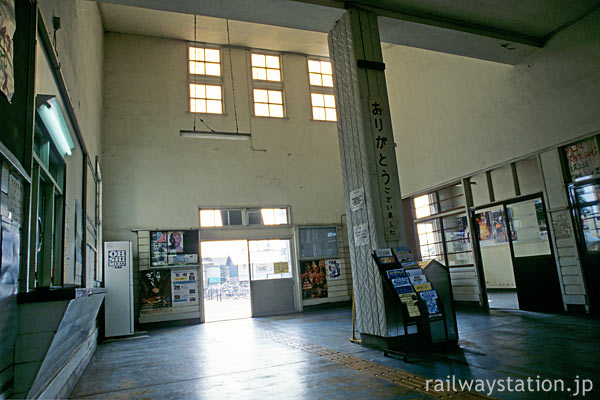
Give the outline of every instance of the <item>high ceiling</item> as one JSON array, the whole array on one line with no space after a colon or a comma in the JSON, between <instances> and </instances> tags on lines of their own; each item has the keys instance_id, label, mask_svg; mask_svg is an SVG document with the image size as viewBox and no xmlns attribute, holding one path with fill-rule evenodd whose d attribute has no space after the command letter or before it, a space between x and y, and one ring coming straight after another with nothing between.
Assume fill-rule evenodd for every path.
<instances>
[{"instance_id":1,"label":"high ceiling","mask_svg":"<svg viewBox=\"0 0 600 400\"><path fill-rule=\"evenodd\" d=\"M197 18L198 27L206 34L199 41L227 44L226 23L224 19L229 19L230 43L243 46L296 51L311 54L328 55L326 34L344 12L344 5L353 4L373 10L379 15L381 42L417 47L505 63L514 64L543 46L556 33L579 20L600 6L600 0L382 0L375 1L361 0L346 1L332 0L96 0L101 4L101 10L106 30L150 35L188 40L193 40L193 13L202 16Z\"/></svg>"}]
</instances>

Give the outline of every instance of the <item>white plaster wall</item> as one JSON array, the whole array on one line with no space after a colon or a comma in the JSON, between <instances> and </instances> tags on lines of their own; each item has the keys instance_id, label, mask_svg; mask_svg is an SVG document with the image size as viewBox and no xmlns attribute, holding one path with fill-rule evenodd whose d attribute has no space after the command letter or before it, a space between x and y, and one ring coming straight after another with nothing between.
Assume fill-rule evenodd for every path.
<instances>
[{"instance_id":1,"label":"white plaster wall","mask_svg":"<svg viewBox=\"0 0 600 400\"><path fill-rule=\"evenodd\" d=\"M242 49L232 49L235 94L240 132L252 132L252 142L215 140L179 137L179 129L192 130L194 116L188 112L187 42L107 32L104 39L105 49L103 139L103 178L104 235L106 240L135 240L131 228L157 228L198 227L198 206L247 206L290 205L293 224L339 223L341 215L345 213L336 126L332 123L311 121L306 58L299 55L285 54L282 59L287 119L251 117L249 113L251 105L249 84L248 53ZM228 49L223 49L226 116L199 115L196 122L198 130L206 129L200 118L215 130L235 131L233 99Z\"/></svg>"},{"instance_id":2,"label":"white plaster wall","mask_svg":"<svg viewBox=\"0 0 600 400\"><path fill-rule=\"evenodd\" d=\"M600 129L600 114L597 109L600 102L600 10L596 10L579 22L559 33L548 42L545 47L516 66L512 66L407 47L384 45L384 57L397 151L400 180L403 196L411 195L467 175L578 137Z\"/></svg>"}]
</instances>

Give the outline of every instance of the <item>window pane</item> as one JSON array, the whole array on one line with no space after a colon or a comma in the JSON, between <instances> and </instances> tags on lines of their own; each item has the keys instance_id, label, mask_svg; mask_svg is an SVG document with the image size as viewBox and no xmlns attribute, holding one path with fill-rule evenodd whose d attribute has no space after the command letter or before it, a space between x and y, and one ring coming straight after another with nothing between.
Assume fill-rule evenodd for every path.
<instances>
[{"instance_id":1,"label":"window pane","mask_svg":"<svg viewBox=\"0 0 600 400\"><path fill-rule=\"evenodd\" d=\"M332 66L331 62L325 61L321 61L321 71L323 74L327 74L332 75Z\"/></svg>"},{"instance_id":2,"label":"window pane","mask_svg":"<svg viewBox=\"0 0 600 400\"><path fill-rule=\"evenodd\" d=\"M253 66L252 71L253 79L258 80L266 80L266 69L262 68L254 68Z\"/></svg>"},{"instance_id":3,"label":"window pane","mask_svg":"<svg viewBox=\"0 0 600 400\"><path fill-rule=\"evenodd\" d=\"M254 89L254 101L260 103L268 103L268 94L267 90L258 89Z\"/></svg>"},{"instance_id":4,"label":"window pane","mask_svg":"<svg viewBox=\"0 0 600 400\"><path fill-rule=\"evenodd\" d=\"M282 91L270 90L268 92L268 102L272 104L283 104L282 97Z\"/></svg>"},{"instance_id":5,"label":"window pane","mask_svg":"<svg viewBox=\"0 0 600 400\"><path fill-rule=\"evenodd\" d=\"M311 95L312 105L318 107L324 107L324 97L322 94L312 93Z\"/></svg>"},{"instance_id":6,"label":"window pane","mask_svg":"<svg viewBox=\"0 0 600 400\"><path fill-rule=\"evenodd\" d=\"M252 275L252 280L271 279L291 278L291 267L290 244L290 240L251 240L249 243L249 250Z\"/></svg>"},{"instance_id":7,"label":"window pane","mask_svg":"<svg viewBox=\"0 0 600 400\"><path fill-rule=\"evenodd\" d=\"M207 109L207 113L216 114L221 114L222 112L222 102L219 100L207 100L206 105Z\"/></svg>"},{"instance_id":8,"label":"window pane","mask_svg":"<svg viewBox=\"0 0 600 400\"><path fill-rule=\"evenodd\" d=\"M277 56L266 56L266 65L268 68L279 69L279 57Z\"/></svg>"},{"instance_id":9,"label":"window pane","mask_svg":"<svg viewBox=\"0 0 600 400\"><path fill-rule=\"evenodd\" d=\"M267 69L266 80L271 81L280 81L281 79L280 72L279 70L271 69Z\"/></svg>"},{"instance_id":10,"label":"window pane","mask_svg":"<svg viewBox=\"0 0 600 400\"><path fill-rule=\"evenodd\" d=\"M335 97L332 95L324 95L324 101L325 107L331 108L335 108Z\"/></svg>"},{"instance_id":11,"label":"window pane","mask_svg":"<svg viewBox=\"0 0 600 400\"><path fill-rule=\"evenodd\" d=\"M206 96L205 85L194 84L190 84L190 97L195 98L206 98Z\"/></svg>"},{"instance_id":12,"label":"window pane","mask_svg":"<svg viewBox=\"0 0 600 400\"><path fill-rule=\"evenodd\" d=\"M221 99L222 94L221 92L221 88L220 86L212 85L207 85L206 88L206 98L209 99Z\"/></svg>"},{"instance_id":13,"label":"window pane","mask_svg":"<svg viewBox=\"0 0 600 400\"><path fill-rule=\"evenodd\" d=\"M326 119L325 110L324 108L320 107L312 107L313 113L313 119L318 120L324 120Z\"/></svg>"},{"instance_id":14,"label":"window pane","mask_svg":"<svg viewBox=\"0 0 600 400\"><path fill-rule=\"evenodd\" d=\"M329 87L333 87L333 79L331 75L323 75L322 78L322 86Z\"/></svg>"},{"instance_id":15,"label":"window pane","mask_svg":"<svg viewBox=\"0 0 600 400\"><path fill-rule=\"evenodd\" d=\"M192 112L201 113L205 113L206 111L206 102L205 100L197 99L191 99L190 102L190 111Z\"/></svg>"},{"instance_id":16,"label":"window pane","mask_svg":"<svg viewBox=\"0 0 600 400\"><path fill-rule=\"evenodd\" d=\"M287 209L282 209L262 208L261 211L262 220L264 225L275 225L286 224L288 223L287 218Z\"/></svg>"},{"instance_id":17,"label":"window pane","mask_svg":"<svg viewBox=\"0 0 600 400\"><path fill-rule=\"evenodd\" d=\"M190 47L189 50L189 58L190 60L194 60L203 61L204 59L204 48Z\"/></svg>"},{"instance_id":18,"label":"window pane","mask_svg":"<svg viewBox=\"0 0 600 400\"><path fill-rule=\"evenodd\" d=\"M209 62L218 63L220 63L220 51L217 49L205 49L205 60Z\"/></svg>"},{"instance_id":19,"label":"window pane","mask_svg":"<svg viewBox=\"0 0 600 400\"><path fill-rule=\"evenodd\" d=\"M221 214L219 210L200 210L200 227L218 227L223 226Z\"/></svg>"},{"instance_id":20,"label":"window pane","mask_svg":"<svg viewBox=\"0 0 600 400\"><path fill-rule=\"evenodd\" d=\"M280 105L269 105L269 112L271 117L278 117L282 118L284 116L283 111L283 107Z\"/></svg>"},{"instance_id":21,"label":"window pane","mask_svg":"<svg viewBox=\"0 0 600 400\"><path fill-rule=\"evenodd\" d=\"M326 108L325 111L326 118L324 118L328 121L337 121L337 119L336 110L331 108Z\"/></svg>"},{"instance_id":22,"label":"window pane","mask_svg":"<svg viewBox=\"0 0 600 400\"><path fill-rule=\"evenodd\" d=\"M268 104L256 103L255 104L255 115L258 116L269 116L269 108Z\"/></svg>"},{"instance_id":23,"label":"window pane","mask_svg":"<svg viewBox=\"0 0 600 400\"><path fill-rule=\"evenodd\" d=\"M323 85L321 77L321 75L319 74L314 73L310 73L309 76L310 85L322 86Z\"/></svg>"},{"instance_id":24,"label":"window pane","mask_svg":"<svg viewBox=\"0 0 600 400\"><path fill-rule=\"evenodd\" d=\"M251 65L254 67L266 67L266 64L265 55L256 54L252 54L251 57Z\"/></svg>"},{"instance_id":25,"label":"window pane","mask_svg":"<svg viewBox=\"0 0 600 400\"><path fill-rule=\"evenodd\" d=\"M220 64L214 63L206 63L205 70L206 70L205 74L207 75L214 76L220 76L221 74L220 68Z\"/></svg>"},{"instance_id":26,"label":"window pane","mask_svg":"<svg viewBox=\"0 0 600 400\"><path fill-rule=\"evenodd\" d=\"M229 225L242 225L242 211L240 210L229 210Z\"/></svg>"},{"instance_id":27,"label":"window pane","mask_svg":"<svg viewBox=\"0 0 600 400\"><path fill-rule=\"evenodd\" d=\"M190 60L189 66L189 70L190 74L205 74L205 66L203 62L191 61Z\"/></svg>"},{"instance_id":28,"label":"window pane","mask_svg":"<svg viewBox=\"0 0 600 400\"><path fill-rule=\"evenodd\" d=\"M309 72L320 73L321 71L321 64L319 61L313 60L308 60L308 68Z\"/></svg>"}]
</instances>

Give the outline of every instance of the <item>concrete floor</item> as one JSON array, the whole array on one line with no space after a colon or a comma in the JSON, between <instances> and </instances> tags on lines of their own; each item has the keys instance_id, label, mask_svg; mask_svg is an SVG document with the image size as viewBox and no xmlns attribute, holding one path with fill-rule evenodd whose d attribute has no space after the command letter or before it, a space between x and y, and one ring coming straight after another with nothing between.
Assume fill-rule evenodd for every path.
<instances>
[{"instance_id":1,"label":"concrete floor","mask_svg":"<svg viewBox=\"0 0 600 400\"><path fill-rule=\"evenodd\" d=\"M600 320L584 316L540 314L520 311L493 311L489 314L463 311L458 313L459 347L444 354L413 354L407 363L397 359L383 357L382 352L365 348L349 342L351 334L351 309L346 306L291 315L218 322L197 325L157 329L132 339L102 343L72 393L72 398L153 399L309 399L400 399L433 398L402 381L393 384L391 378L383 379L372 372L385 367L399 376L408 373L434 379L445 379L453 374L458 379L537 379L565 379L565 388L577 389L571 379L578 375L600 386ZM506 392L493 391L492 396L505 399L567 398L574 393ZM586 398L600 398L596 387Z\"/></svg>"}]
</instances>

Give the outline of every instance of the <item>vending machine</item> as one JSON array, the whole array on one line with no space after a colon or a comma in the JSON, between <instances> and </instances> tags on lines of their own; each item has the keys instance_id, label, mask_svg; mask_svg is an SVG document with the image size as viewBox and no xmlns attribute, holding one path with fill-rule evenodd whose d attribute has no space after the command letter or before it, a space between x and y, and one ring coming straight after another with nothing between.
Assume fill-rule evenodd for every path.
<instances>
[{"instance_id":1,"label":"vending machine","mask_svg":"<svg viewBox=\"0 0 600 400\"><path fill-rule=\"evenodd\" d=\"M132 245L130 241L120 241L116 242L104 242L104 249L105 277L105 284L107 291L105 299L105 336L110 337L132 335L134 331L133 275Z\"/></svg>"}]
</instances>

